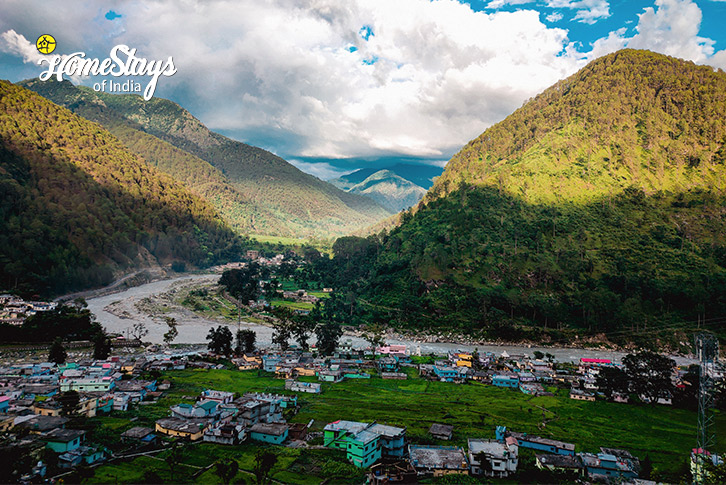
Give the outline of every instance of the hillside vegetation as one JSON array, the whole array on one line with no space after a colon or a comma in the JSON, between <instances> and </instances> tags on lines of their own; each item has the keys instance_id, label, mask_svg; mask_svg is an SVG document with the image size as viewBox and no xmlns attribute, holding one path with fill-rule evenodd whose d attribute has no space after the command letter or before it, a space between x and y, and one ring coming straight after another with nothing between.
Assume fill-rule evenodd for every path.
<instances>
[{"instance_id":1,"label":"hillside vegetation","mask_svg":"<svg viewBox=\"0 0 726 485\"><path fill-rule=\"evenodd\" d=\"M262 149L229 139L210 130L180 106L168 100L155 98L145 102L140 96L99 93L85 87L77 87L66 81L60 82L28 80L23 85L89 119L102 124L113 133L131 150L190 187L194 191L214 205L229 224L242 234L263 234L293 237L327 237L343 235L372 224L391 213L366 197L346 193L329 184L301 171L284 160Z\"/></svg>"},{"instance_id":2,"label":"hillside vegetation","mask_svg":"<svg viewBox=\"0 0 726 485\"><path fill-rule=\"evenodd\" d=\"M24 88L2 81L0 85L0 244L0 287L29 293L48 294L109 283L115 271L128 267L177 261L203 266L227 259L239 253L241 241L223 222L212 207L167 175L160 172L126 149L118 139L96 124L86 120Z\"/></svg>"},{"instance_id":3,"label":"hillside vegetation","mask_svg":"<svg viewBox=\"0 0 726 485\"><path fill-rule=\"evenodd\" d=\"M701 327L721 331L726 320L726 73L650 52L626 50L596 60L571 77L557 83L456 153L414 214L404 214L399 227L386 234L355 242L338 240L335 263L345 276L328 283L361 298L357 313L362 320L379 319L410 328L435 327L507 339L530 338L570 341L571 333L606 334L613 340L655 344L658 339L688 339L678 332Z\"/></svg>"}]
</instances>

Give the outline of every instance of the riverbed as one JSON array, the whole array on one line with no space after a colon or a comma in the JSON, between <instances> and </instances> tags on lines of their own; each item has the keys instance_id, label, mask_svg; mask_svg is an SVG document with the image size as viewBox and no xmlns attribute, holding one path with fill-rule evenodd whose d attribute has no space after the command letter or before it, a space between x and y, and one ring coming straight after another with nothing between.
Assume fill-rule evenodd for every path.
<instances>
[{"instance_id":1,"label":"riverbed","mask_svg":"<svg viewBox=\"0 0 726 485\"><path fill-rule=\"evenodd\" d=\"M196 274L158 281L130 288L113 294L87 299L88 306L108 333L118 333L126 336L135 323L142 322L148 330L148 334L142 340L158 344L163 343L163 335L168 329L163 316L175 318L178 324L178 336L173 342L179 344L191 344L206 343L206 337L210 328L226 324L234 334L237 328L237 322L232 323L218 319L205 318L187 309L177 306L173 306L161 316L154 316L139 310L136 305L146 298L162 295L178 287L192 283L199 284L214 284L220 276L216 274ZM432 354L445 354L450 350L489 352L499 355L506 351L509 355L520 354L533 355L535 351L552 354L559 362L577 362L581 358L604 358L619 362L627 353L616 351L570 348L505 345L470 345L451 343L428 343L396 338L388 338L387 344L406 344L411 353ZM250 329L256 332L258 346L265 347L271 345L272 329L267 326L243 321L240 325L240 329ZM362 348L369 345L363 338L345 334L342 339L352 341L353 347ZM673 356L679 365L695 363L694 359L678 356ZM113 306L113 313L107 310L108 306Z\"/></svg>"}]
</instances>

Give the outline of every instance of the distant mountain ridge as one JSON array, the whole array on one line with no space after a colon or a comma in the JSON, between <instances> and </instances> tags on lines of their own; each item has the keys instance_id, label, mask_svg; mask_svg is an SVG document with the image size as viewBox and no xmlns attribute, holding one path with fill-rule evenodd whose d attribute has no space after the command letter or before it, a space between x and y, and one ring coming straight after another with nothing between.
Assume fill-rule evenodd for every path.
<instances>
[{"instance_id":1,"label":"distant mountain ridge","mask_svg":"<svg viewBox=\"0 0 726 485\"><path fill-rule=\"evenodd\" d=\"M29 79L21 84L89 119L101 123L121 139L132 150L171 175L186 183L201 196L210 201L238 232L299 237L326 237L343 235L374 223L391 214L369 198L344 192L300 170L269 152L225 137L210 130L183 108L168 100L157 98L145 101L139 96L98 93L86 87L73 86L70 82L44 82Z\"/></svg>"},{"instance_id":2,"label":"distant mountain ridge","mask_svg":"<svg viewBox=\"0 0 726 485\"><path fill-rule=\"evenodd\" d=\"M438 176L443 172L442 168L433 166L406 164L398 164L388 168L381 169L371 168L363 168L351 173L329 181L333 185L348 192L367 196L393 212L400 212L418 203L433 184L434 178Z\"/></svg>"}]
</instances>

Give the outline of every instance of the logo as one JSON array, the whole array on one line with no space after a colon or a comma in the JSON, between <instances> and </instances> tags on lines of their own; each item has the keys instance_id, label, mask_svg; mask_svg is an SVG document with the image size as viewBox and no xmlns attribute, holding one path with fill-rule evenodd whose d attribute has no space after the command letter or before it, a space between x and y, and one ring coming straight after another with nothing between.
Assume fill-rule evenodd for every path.
<instances>
[{"instance_id":1,"label":"logo","mask_svg":"<svg viewBox=\"0 0 726 485\"><path fill-rule=\"evenodd\" d=\"M38 75L41 81L46 81L55 75L58 81L63 81L63 75L80 77L99 76L149 78L147 85L143 92L143 98L148 101L153 95L160 76L171 76L177 72L172 57L168 57L166 61L158 60L149 60L145 58L136 56L136 49L121 44L112 48L107 59L88 58L84 52L77 52L66 55L55 55L39 59L38 65L48 64L47 70ZM107 87L112 92L141 92L142 85L134 79L129 79L123 83L105 79L101 82L94 84L94 91L106 91ZM56 48L55 40L52 36L44 35L39 38L36 44L38 49L42 53L50 53Z\"/></svg>"},{"instance_id":2,"label":"logo","mask_svg":"<svg viewBox=\"0 0 726 485\"><path fill-rule=\"evenodd\" d=\"M56 41L54 37L48 34L44 34L39 37L36 42L36 47L39 52L46 55L51 53L55 50L56 46Z\"/></svg>"}]
</instances>

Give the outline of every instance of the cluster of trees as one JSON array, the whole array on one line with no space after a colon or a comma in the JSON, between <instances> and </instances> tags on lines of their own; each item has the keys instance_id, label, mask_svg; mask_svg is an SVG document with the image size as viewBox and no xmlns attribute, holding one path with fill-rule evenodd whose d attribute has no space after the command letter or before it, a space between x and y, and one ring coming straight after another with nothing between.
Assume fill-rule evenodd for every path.
<instances>
[{"instance_id":1,"label":"cluster of trees","mask_svg":"<svg viewBox=\"0 0 726 485\"><path fill-rule=\"evenodd\" d=\"M0 86L0 157L3 161L0 181L0 287L13 288L25 295L39 294L47 295L109 283L114 268L131 266L137 262L139 253L147 250L162 263L181 261L201 266L229 260L240 253L244 241L227 227L208 203L189 192L183 185L150 166L130 152L109 132L29 91L3 81Z\"/></svg>"},{"instance_id":2,"label":"cluster of trees","mask_svg":"<svg viewBox=\"0 0 726 485\"><path fill-rule=\"evenodd\" d=\"M332 259L322 258L309 270L320 276L324 285L336 288L333 297L325 301L321 313L324 320L352 324L381 322L408 328L439 328L509 340L528 338L563 338L563 331L607 335L617 343L633 342L646 346L673 337L675 329L689 330L726 315L726 218L717 208L726 203L726 197L696 192L676 196L665 194L646 195L640 190L629 190L605 203L553 206L528 204L493 188L467 186L427 204L394 231L364 238L348 237L335 241Z\"/></svg>"}]
</instances>

